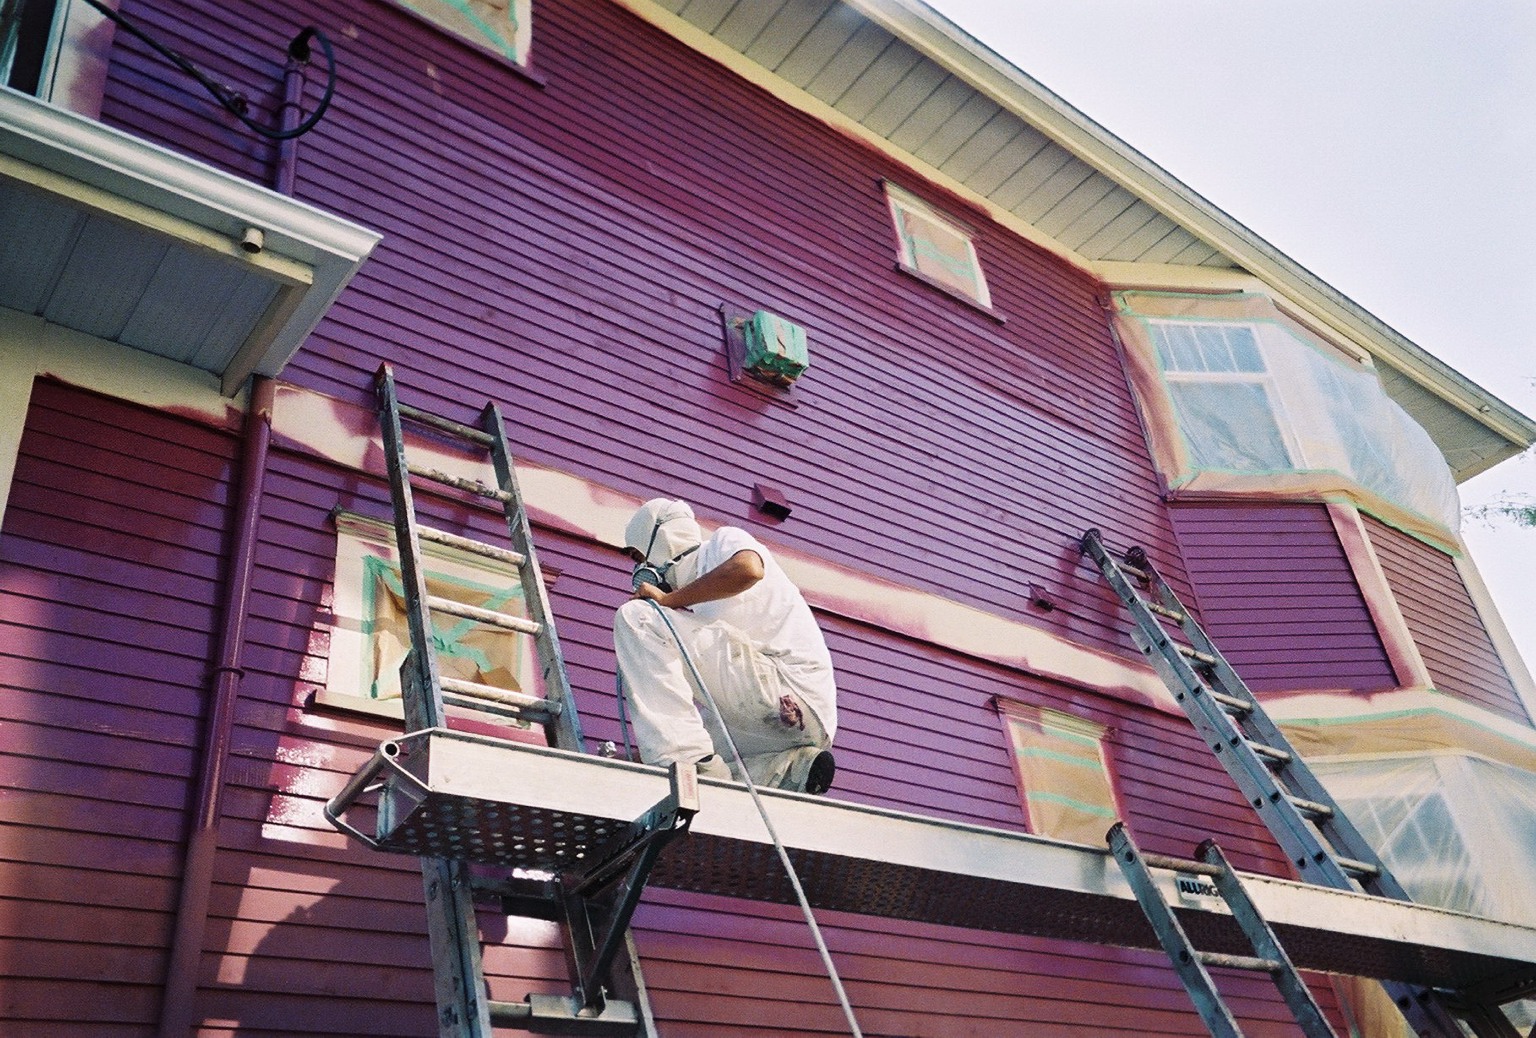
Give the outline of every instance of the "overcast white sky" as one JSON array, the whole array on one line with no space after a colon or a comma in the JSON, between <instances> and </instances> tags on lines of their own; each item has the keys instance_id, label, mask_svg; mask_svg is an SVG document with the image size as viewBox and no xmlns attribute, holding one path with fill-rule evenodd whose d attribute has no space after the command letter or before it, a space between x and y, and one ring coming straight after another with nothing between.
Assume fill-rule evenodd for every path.
<instances>
[{"instance_id":1,"label":"overcast white sky","mask_svg":"<svg viewBox=\"0 0 1536 1038\"><path fill-rule=\"evenodd\" d=\"M958 25L1401 333L1528 415L1536 416L1536 73L1536 3L1526 0L1147 0L927 0ZM1465 538L1529 666L1536 666L1536 530L1466 521ZM1536 493L1536 459L1527 453L1462 486L1464 505L1484 504L1501 492Z\"/></svg>"}]
</instances>

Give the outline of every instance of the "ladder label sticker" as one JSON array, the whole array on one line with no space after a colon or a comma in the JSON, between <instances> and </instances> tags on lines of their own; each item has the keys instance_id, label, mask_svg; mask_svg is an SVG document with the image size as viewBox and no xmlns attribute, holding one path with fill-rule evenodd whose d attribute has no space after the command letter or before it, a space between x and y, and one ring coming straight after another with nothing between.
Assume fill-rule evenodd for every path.
<instances>
[{"instance_id":1,"label":"ladder label sticker","mask_svg":"<svg viewBox=\"0 0 1536 1038\"><path fill-rule=\"evenodd\" d=\"M1180 873L1176 875L1176 889L1182 901L1198 904L1213 899L1220 900L1220 895L1212 879L1208 877L1193 874Z\"/></svg>"}]
</instances>

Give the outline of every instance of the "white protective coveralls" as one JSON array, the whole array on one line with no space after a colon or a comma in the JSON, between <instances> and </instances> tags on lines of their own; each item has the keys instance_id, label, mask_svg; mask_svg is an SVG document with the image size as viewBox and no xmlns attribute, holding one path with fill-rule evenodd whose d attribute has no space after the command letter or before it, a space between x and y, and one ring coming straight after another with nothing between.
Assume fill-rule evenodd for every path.
<instances>
[{"instance_id":1,"label":"white protective coveralls","mask_svg":"<svg viewBox=\"0 0 1536 1038\"><path fill-rule=\"evenodd\" d=\"M817 756L830 745L836 729L836 691L830 656L820 629L802 596L762 544L741 528L723 527L705 541L687 503L658 497L642 505L626 527L625 546L643 555L672 588L683 588L744 551L755 552L762 562L763 577L741 593L681 609L662 607L720 710L754 784L803 790L812 765L830 781L831 755L816 763ZM694 686L675 639L654 602L636 598L622 605L615 619L614 644L642 760L648 763L696 763L703 774L726 777L719 760L736 767L716 716Z\"/></svg>"}]
</instances>

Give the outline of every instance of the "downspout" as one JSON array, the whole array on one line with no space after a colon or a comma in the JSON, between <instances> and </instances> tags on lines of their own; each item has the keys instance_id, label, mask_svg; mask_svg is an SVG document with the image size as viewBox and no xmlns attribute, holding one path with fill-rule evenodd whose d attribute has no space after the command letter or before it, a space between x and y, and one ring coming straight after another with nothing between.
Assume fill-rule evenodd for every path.
<instances>
[{"instance_id":1,"label":"downspout","mask_svg":"<svg viewBox=\"0 0 1536 1038\"><path fill-rule=\"evenodd\" d=\"M270 439L275 382L259 376L253 380L250 405L245 420L243 446L221 623L201 748L193 823L187 842L158 1030L158 1038L186 1038L191 1028L207 920L224 787L235 709L244 672L241 664Z\"/></svg>"},{"instance_id":2,"label":"downspout","mask_svg":"<svg viewBox=\"0 0 1536 1038\"><path fill-rule=\"evenodd\" d=\"M302 34L290 44L283 76L283 101L278 116L278 127L285 131L296 125L302 99L307 82L305 74L310 57L306 37ZM298 137L286 137L278 141L278 155L274 179L274 190L286 196L293 197L297 161Z\"/></svg>"}]
</instances>

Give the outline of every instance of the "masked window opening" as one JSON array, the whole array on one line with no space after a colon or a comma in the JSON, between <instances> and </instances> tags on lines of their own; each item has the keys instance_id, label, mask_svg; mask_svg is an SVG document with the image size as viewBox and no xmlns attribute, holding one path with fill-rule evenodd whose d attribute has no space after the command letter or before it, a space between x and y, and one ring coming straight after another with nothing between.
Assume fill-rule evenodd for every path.
<instances>
[{"instance_id":1,"label":"masked window opening","mask_svg":"<svg viewBox=\"0 0 1536 1038\"><path fill-rule=\"evenodd\" d=\"M528 66L531 43L532 0L395 0L398 4L439 28L457 35L479 48L509 61L520 68Z\"/></svg>"},{"instance_id":2,"label":"masked window opening","mask_svg":"<svg viewBox=\"0 0 1536 1038\"><path fill-rule=\"evenodd\" d=\"M374 708L374 712L397 712L401 702L399 670L410 645L403 583L390 525L344 512L336 517L338 543L331 640L325 692L319 701L332 706ZM530 640L510 631L443 614L432 615L432 637L441 676L542 696L541 678ZM518 573L511 567L437 545L423 544L422 564L429 595L516 616L527 616Z\"/></svg>"},{"instance_id":3,"label":"masked window opening","mask_svg":"<svg viewBox=\"0 0 1536 1038\"><path fill-rule=\"evenodd\" d=\"M1105 728L1090 721L1057 711L1001 701L999 707L1010 737L1023 809L1030 832L1055 839L1101 847L1105 845L1105 833L1120 816L1103 747Z\"/></svg>"},{"instance_id":4,"label":"masked window opening","mask_svg":"<svg viewBox=\"0 0 1536 1038\"><path fill-rule=\"evenodd\" d=\"M911 194L891 184L886 184L887 196L898 240L898 265L904 270L985 307L990 308L990 294L970 235L963 227Z\"/></svg>"},{"instance_id":5,"label":"masked window opening","mask_svg":"<svg viewBox=\"0 0 1536 1038\"><path fill-rule=\"evenodd\" d=\"M1117 293L1116 326L1126 343L1128 358L1159 466L1171 490L1303 500L1332 500L1348 497L1391 522L1441 542L1454 541L1459 527L1459 501L1450 468L1429 435L1387 394L1373 368L1342 353L1281 314L1266 297L1243 293L1207 297L1147 292Z\"/></svg>"}]
</instances>

